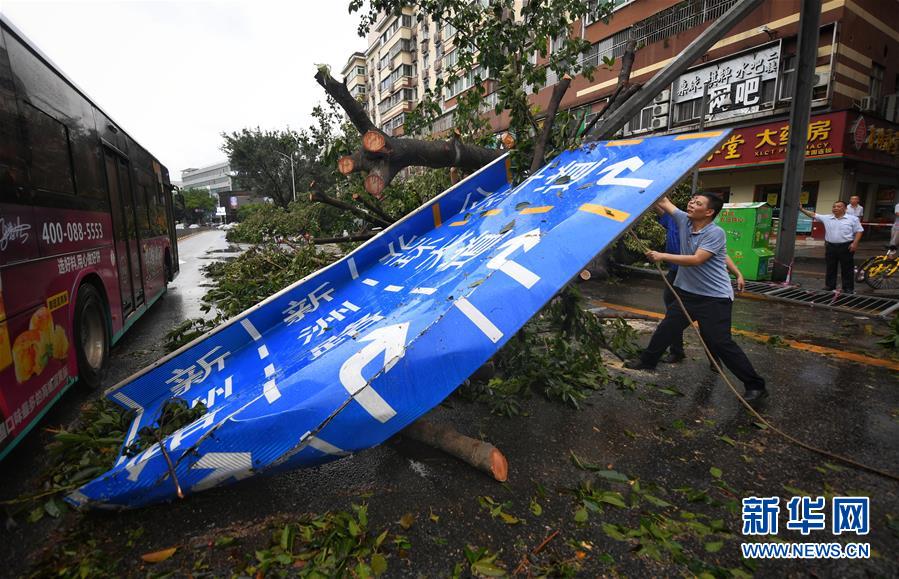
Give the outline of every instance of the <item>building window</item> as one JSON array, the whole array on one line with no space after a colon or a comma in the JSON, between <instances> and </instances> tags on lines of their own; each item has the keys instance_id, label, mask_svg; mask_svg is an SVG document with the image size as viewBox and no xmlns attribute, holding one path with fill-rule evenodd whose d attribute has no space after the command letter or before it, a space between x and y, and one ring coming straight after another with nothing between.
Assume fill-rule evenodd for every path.
<instances>
[{"instance_id":1,"label":"building window","mask_svg":"<svg viewBox=\"0 0 899 579\"><path fill-rule=\"evenodd\" d=\"M446 40L455 35L457 31L455 27L451 23L445 22L441 29L441 35L443 40Z\"/></svg>"},{"instance_id":2,"label":"building window","mask_svg":"<svg viewBox=\"0 0 899 579\"><path fill-rule=\"evenodd\" d=\"M625 128L626 132L631 132L646 131L652 129L652 112L655 105L652 105L644 108L628 122Z\"/></svg>"},{"instance_id":3,"label":"building window","mask_svg":"<svg viewBox=\"0 0 899 579\"><path fill-rule=\"evenodd\" d=\"M796 55L785 55L782 60L781 67L780 88L778 96L779 100L788 100L792 98L793 94L796 71L797 59Z\"/></svg>"},{"instance_id":4,"label":"building window","mask_svg":"<svg viewBox=\"0 0 899 579\"><path fill-rule=\"evenodd\" d=\"M700 98L674 104L673 122L676 124L686 123L700 118L702 111L702 99Z\"/></svg>"},{"instance_id":5,"label":"building window","mask_svg":"<svg viewBox=\"0 0 899 579\"><path fill-rule=\"evenodd\" d=\"M356 75L365 75L365 70L364 66L356 66Z\"/></svg>"},{"instance_id":6,"label":"building window","mask_svg":"<svg viewBox=\"0 0 899 579\"><path fill-rule=\"evenodd\" d=\"M479 66L475 71L470 71L466 74L458 78L446 86L445 91L445 99L449 99L465 91L474 86L477 77L483 78L484 71Z\"/></svg>"},{"instance_id":7,"label":"building window","mask_svg":"<svg viewBox=\"0 0 899 579\"><path fill-rule=\"evenodd\" d=\"M882 96L883 86L883 82L885 74L885 69L883 66L873 63L871 72L869 96L876 101Z\"/></svg>"},{"instance_id":8,"label":"building window","mask_svg":"<svg viewBox=\"0 0 899 579\"><path fill-rule=\"evenodd\" d=\"M450 68L455 65L458 61L458 50L453 50L446 54L443 59L443 63L445 68Z\"/></svg>"}]
</instances>

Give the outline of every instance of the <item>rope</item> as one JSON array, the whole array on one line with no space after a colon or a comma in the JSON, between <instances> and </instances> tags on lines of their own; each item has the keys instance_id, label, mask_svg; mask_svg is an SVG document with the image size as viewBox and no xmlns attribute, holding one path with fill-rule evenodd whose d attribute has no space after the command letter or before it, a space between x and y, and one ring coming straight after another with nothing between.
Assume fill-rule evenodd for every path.
<instances>
[{"instance_id":1,"label":"rope","mask_svg":"<svg viewBox=\"0 0 899 579\"><path fill-rule=\"evenodd\" d=\"M794 444L812 452L836 460L860 470L869 472L899 482L899 476L840 455L835 454L800 440L776 427L753 408L750 403L746 401L726 375L718 360L712 354L710 349L703 339L699 329L692 319L680 297L675 289L665 276L659 263L655 262L654 264L666 285L675 297L690 325L694 330L704 350L719 374L743 406L768 429ZM629 231L638 245L646 252L651 251L646 245L633 231Z\"/></svg>"}]
</instances>

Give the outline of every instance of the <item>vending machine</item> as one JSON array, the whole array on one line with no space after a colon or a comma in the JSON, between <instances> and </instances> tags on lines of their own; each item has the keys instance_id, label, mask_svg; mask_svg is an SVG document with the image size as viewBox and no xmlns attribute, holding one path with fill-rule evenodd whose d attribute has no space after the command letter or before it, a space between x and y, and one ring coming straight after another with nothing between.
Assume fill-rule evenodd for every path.
<instances>
[{"instance_id":1,"label":"vending machine","mask_svg":"<svg viewBox=\"0 0 899 579\"><path fill-rule=\"evenodd\" d=\"M774 263L774 254L769 245L769 236L772 224L772 207L765 202L755 202L751 203L725 203L715 221L727 233L727 252L746 280L770 280Z\"/></svg>"}]
</instances>

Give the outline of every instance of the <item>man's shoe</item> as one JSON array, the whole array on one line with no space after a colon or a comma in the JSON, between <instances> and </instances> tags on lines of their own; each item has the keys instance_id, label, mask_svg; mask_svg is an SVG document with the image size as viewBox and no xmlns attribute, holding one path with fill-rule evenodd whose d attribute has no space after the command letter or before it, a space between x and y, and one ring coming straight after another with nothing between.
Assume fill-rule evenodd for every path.
<instances>
[{"instance_id":1,"label":"man's shoe","mask_svg":"<svg viewBox=\"0 0 899 579\"><path fill-rule=\"evenodd\" d=\"M760 401L768 396L768 392L767 389L749 389L744 392L743 398L748 402Z\"/></svg>"},{"instance_id":2,"label":"man's shoe","mask_svg":"<svg viewBox=\"0 0 899 579\"><path fill-rule=\"evenodd\" d=\"M650 365L645 363L640 359L638 358L636 359L629 360L624 363L624 367L629 369L636 370L649 370L647 371L655 370L655 365Z\"/></svg>"},{"instance_id":3,"label":"man's shoe","mask_svg":"<svg viewBox=\"0 0 899 579\"><path fill-rule=\"evenodd\" d=\"M664 356L661 361L665 363L672 364L679 363L685 359L685 353L678 353L670 352Z\"/></svg>"}]
</instances>

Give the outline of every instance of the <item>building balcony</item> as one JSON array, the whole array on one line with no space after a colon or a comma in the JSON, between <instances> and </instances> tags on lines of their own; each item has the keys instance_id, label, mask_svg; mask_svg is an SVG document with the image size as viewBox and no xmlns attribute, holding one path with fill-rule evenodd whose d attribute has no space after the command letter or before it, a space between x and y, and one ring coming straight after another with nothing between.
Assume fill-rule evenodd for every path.
<instances>
[{"instance_id":1,"label":"building balcony","mask_svg":"<svg viewBox=\"0 0 899 579\"><path fill-rule=\"evenodd\" d=\"M417 77L403 76L396 80L393 84L391 88L390 92L393 92L399 89L404 88L415 88L417 85Z\"/></svg>"}]
</instances>

